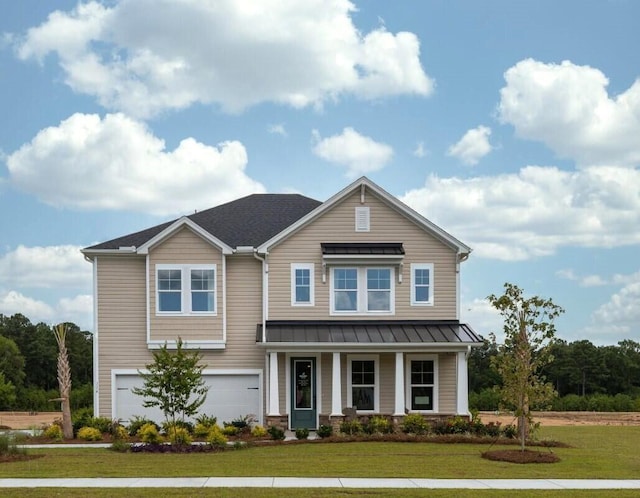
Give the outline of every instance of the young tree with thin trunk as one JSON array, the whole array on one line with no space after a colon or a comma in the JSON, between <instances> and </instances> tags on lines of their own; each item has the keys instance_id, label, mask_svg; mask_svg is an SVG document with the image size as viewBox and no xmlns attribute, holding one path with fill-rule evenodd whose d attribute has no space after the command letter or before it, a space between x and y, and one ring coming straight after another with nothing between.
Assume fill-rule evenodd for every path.
<instances>
[{"instance_id":1,"label":"young tree with thin trunk","mask_svg":"<svg viewBox=\"0 0 640 498\"><path fill-rule=\"evenodd\" d=\"M53 326L53 332L58 346L57 369L57 376L59 385L60 397L62 408L62 421L63 437L66 439L73 439L73 430L70 406L71 380L71 371L66 343L67 325L63 323Z\"/></svg>"},{"instance_id":2,"label":"young tree with thin trunk","mask_svg":"<svg viewBox=\"0 0 640 498\"><path fill-rule=\"evenodd\" d=\"M199 364L202 355L197 351L189 352L184 350L182 341L179 337L175 352L169 351L166 344L153 354L154 361L146 366L147 372L138 371L144 382L143 387L131 389L133 393L144 398L143 407L159 407L163 411L166 421L175 428L177 422L184 422L184 417L193 417L205 401L208 390L202 377L204 366Z\"/></svg>"},{"instance_id":3,"label":"young tree with thin trunk","mask_svg":"<svg viewBox=\"0 0 640 498\"><path fill-rule=\"evenodd\" d=\"M550 299L544 299L537 296L525 298L523 290L514 284L504 283L505 293L501 296L489 295L488 300L499 312L503 319L504 344L498 345L498 354L492 358L492 364L502 377L503 383L501 393L503 402L514 409L518 420L518 428L522 451L524 451L531 421L531 406L539 406L552 400L555 394L553 386L545 381L541 374L541 369L551 361L550 349L556 330L553 322L564 310ZM496 343L495 334L491 333L492 341Z\"/></svg>"}]
</instances>

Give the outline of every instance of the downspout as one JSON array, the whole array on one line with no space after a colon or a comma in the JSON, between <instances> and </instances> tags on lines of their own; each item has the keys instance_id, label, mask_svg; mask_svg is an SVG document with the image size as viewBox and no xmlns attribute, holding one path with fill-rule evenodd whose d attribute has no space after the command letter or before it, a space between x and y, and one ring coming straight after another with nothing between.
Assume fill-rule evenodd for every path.
<instances>
[{"instance_id":1,"label":"downspout","mask_svg":"<svg viewBox=\"0 0 640 498\"><path fill-rule=\"evenodd\" d=\"M253 255L255 259L262 262L262 308L262 344L266 343L266 324L268 309L268 263L267 259L268 255L268 252L265 252L264 257L259 256L256 249L254 249Z\"/></svg>"}]
</instances>

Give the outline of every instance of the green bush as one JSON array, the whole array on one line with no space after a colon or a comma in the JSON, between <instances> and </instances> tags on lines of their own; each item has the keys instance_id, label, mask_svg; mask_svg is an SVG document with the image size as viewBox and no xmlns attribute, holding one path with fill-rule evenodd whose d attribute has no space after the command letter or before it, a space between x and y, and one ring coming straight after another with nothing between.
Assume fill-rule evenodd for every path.
<instances>
[{"instance_id":1,"label":"green bush","mask_svg":"<svg viewBox=\"0 0 640 498\"><path fill-rule=\"evenodd\" d=\"M284 440L285 438L285 431L280 428L276 426L270 426L267 430L267 431L273 440Z\"/></svg>"},{"instance_id":2,"label":"green bush","mask_svg":"<svg viewBox=\"0 0 640 498\"><path fill-rule=\"evenodd\" d=\"M475 392L469 392L469 406L471 410L494 411L499 409L500 399L500 394L498 390L494 388L486 388L477 393Z\"/></svg>"},{"instance_id":3,"label":"green bush","mask_svg":"<svg viewBox=\"0 0 640 498\"><path fill-rule=\"evenodd\" d=\"M79 429L77 436L80 439L87 441L99 441L103 439L102 432L98 429L94 427L83 427Z\"/></svg>"},{"instance_id":4,"label":"green bush","mask_svg":"<svg viewBox=\"0 0 640 498\"><path fill-rule=\"evenodd\" d=\"M503 431L499 422L495 423L494 422L490 422L484 426L484 433L486 436L493 437L499 437ZM505 430L511 426L507 426L503 429Z\"/></svg>"},{"instance_id":5,"label":"green bush","mask_svg":"<svg viewBox=\"0 0 640 498\"><path fill-rule=\"evenodd\" d=\"M47 439L62 440L63 436L63 432L61 426L55 423L54 423L45 428L43 434Z\"/></svg>"},{"instance_id":6,"label":"green bush","mask_svg":"<svg viewBox=\"0 0 640 498\"><path fill-rule=\"evenodd\" d=\"M204 414L199 414L195 419L196 424L200 424L203 426L211 428L217 424L217 417Z\"/></svg>"},{"instance_id":7,"label":"green bush","mask_svg":"<svg viewBox=\"0 0 640 498\"><path fill-rule=\"evenodd\" d=\"M353 420L349 421L343 421L340 425L340 432L344 434L351 435L357 435L363 433L363 426L359 420Z\"/></svg>"},{"instance_id":8,"label":"green bush","mask_svg":"<svg viewBox=\"0 0 640 498\"><path fill-rule=\"evenodd\" d=\"M227 445L228 441L227 437L223 433L220 427L214 424L211 428L207 437L207 442L212 446L223 447Z\"/></svg>"},{"instance_id":9,"label":"green bush","mask_svg":"<svg viewBox=\"0 0 640 498\"><path fill-rule=\"evenodd\" d=\"M124 439L114 439L109 449L113 451L120 452L127 452L131 448L131 444L127 441Z\"/></svg>"},{"instance_id":10,"label":"green bush","mask_svg":"<svg viewBox=\"0 0 640 498\"><path fill-rule=\"evenodd\" d=\"M268 435L267 429L264 426L260 425L256 425L252 427L251 431L251 435L254 437L259 438L264 437Z\"/></svg>"},{"instance_id":11,"label":"green bush","mask_svg":"<svg viewBox=\"0 0 640 498\"><path fill-rule=\"evenodd\" d=\"M150 444L157 444L162 442L162 437L161 437L157 427L154 423L147 423L142 426L137 432L137 434L140 438L142 442Z\"/></svg>"},{"instance_id":12,"label":"green bush","mask_svg":"<svg viewBox=\"0 0 640 498\"><path fill-rule=\"evenodd\" d=\"M157 431L159 432L160 428L156 423L145 417L139 416L133 416L128 427L130 436L136 436L141 428L146 425L150 424L154 425Z\"/></svg>"},{"instance_id":13,"label":"green bush","mask_svg":"<svg viewBox=\"0 0 640 498\"><path fill-rule=\"evenodd\" d=\"M81 410L79 409L88 408L92 410L93 402L93 386L90 382L76 387L72 388L70 395L70 406L72 411Z\"/></svg>"},{"instance_id":14,"label":"green bush","mask_svg":"<svg viewBox=\"0 0 640 498\"><path fill-rule=\"evenodd\" d=\"M587 398L587 410L591 411L602 412L609 412L614 411L613 406L614 408L613 398L609 396L602 394L595 394Z\"/></svg>"},{"instance_id":15,"label":"green bush","mask_svg":"<svg viewBox=\"0 0 640 498\"><path fill-rule=\"evenodd\" d=\"M634 401L632 397L628 395L619 393L614 396L613 401L613 407L614 411L619 412L625 412L634 410Z\"/></svg>"},{"instance_id":16,"label":"green bush","mask_svg":"<svg viewBox=\"0 0 640 498\"><path fill-rule=\"evenodd\" d=\"M330 425L320 425L317 431L317 435L321 438L324 438L331 437L333 433L333 427Z\"/></svg>"},{"instance_id":17,"label":"green bush","mask_svg":"<svg viewBox=\"0 0 640 498\"><path fill-rule=\"evenodd\" d=\"M375 415L370 418L368 423L365 429L367 433L372 434L390 434L394 432L394 428L393 424L391 420L381 415Z\"/></svg>"},{"instance_id":18,"label":"green bush","mask_svg":"<svg viewBox=\"0 0 640 498\"><path fill-rule=\"evenodd\" d=\"M175 427L179 427L184 429L190 434L192 434L194 430L194 424L188 421L176 420L175 423L170 422L166 421L162 423L162 433L167 434Z\"/></svg>"},{"instance_id":19,"label":"green bush","mask_svg":"<svg viewBox=\"0 0 640 498\"><path fill-rule=\"evenodd\" d=\"M427 421L421 414L417 413L412 413L405 416L402 421L401 426L402 432L407 434L424 435L429 433L431 428L430 424Z\"/></svg>"},{"instance_id":20,"label":"green bush","mask_svg":"<svg viewBox=\"0 0 640 498\"><path fill-rule=\"evenodd\" d=\"M167 432L167 437L169 441L173 444L178 445L190 445L192 442L192 438L190 433L186 427L176 424L168 427Z\"/></svg>"},{"instance_id":21,"label":"green bush","mask_svg":"<svg viewBox=\"0 0 640 498\"><path fill-rule=\"evenodd\" d=\"M223 429L222 428L222 433L227 436L235 436L240 433L240 429L239 428L233 425L225 425Z\"/></svg>"},{"instance_id":22,"label":"green bush","mask_svg":"<svg viewBox=\"0 0 640 498\"><path fill-rule=\"evenodd\" d=\"M195 437L202 438L203 438L207 437L212 427L212 426L201 424L203 423L196 423L193 433Z\"/></svg>"},{"instance_id":23,"label":"green bush","mask_svg":"<svg viewBox=\"0 0 640 498\"><path fill-rule=\"evenodd\" d=\"M19 444L17 439L11 435L5 434L0 434L0 456L11 455L26 454L26 449L18 447L18 443Z\"/></svg>"},{"instance_id":24,"label":"green bush","mask_svg":"<svg viewBox=\"0 0 640 498\"><path fill-rule=\"evenodd\" d=\"M126 428L120 424L114 424L114 426L112 429L112 434L114 441L118 440L122 440L125 441L129 439L129 433L127 429L128 428Z\"/></svg>"},{"instance_id":25,"label":"green bush","mask_svg":"<svg viewBox=\"0 0 640 498\"><path fill-rule=\"evenodd\" d=\"M518 431L516 426L512 424L509 424L502 428L502 435L507 438L510 439L514 439L518 436Z\"/></svg>"},{"instance_id":26,"label":"green bush","mask_svg":"<svg viewBox=\"0 0 640 498\"><path fill-rule=\"evenodd\" d=\"M295 431L296 438L299 440L304 440L308 439L309 433L309 429L305 428L297 428Z\"/></svg>"}]
</instances>

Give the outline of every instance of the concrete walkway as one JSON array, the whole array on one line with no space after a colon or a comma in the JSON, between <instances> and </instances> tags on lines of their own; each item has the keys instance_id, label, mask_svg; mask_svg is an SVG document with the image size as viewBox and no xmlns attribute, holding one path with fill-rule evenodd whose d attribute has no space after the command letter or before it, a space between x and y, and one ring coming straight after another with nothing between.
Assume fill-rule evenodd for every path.
<instances>
[{"instance_id":1,"label":"concrete walkway","mask_svg":"<svg viewBox=\"0 0 640 498\"><path fill-rule=\"evenodd\" d=\"M553 490L576 489L640 489L640 480L619 480L601 479L595 480L561 479L431 479L409 478L307 478L285 477L194 477L192 478L48 478L34 479L10 478L0 479L0 488L33 488L40 487L63 488L224 488L247 487L276 488L410 488L433 489L532 489Z\"/></svg>"}]
</instances>

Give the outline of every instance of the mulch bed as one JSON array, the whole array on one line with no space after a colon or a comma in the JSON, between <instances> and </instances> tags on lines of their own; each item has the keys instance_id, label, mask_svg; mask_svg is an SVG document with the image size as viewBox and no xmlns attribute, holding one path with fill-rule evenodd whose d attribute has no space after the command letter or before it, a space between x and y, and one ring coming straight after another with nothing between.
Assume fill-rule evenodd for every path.
<instances>
[{"instance_id":1,"label":"mulch bed","mask_svg":"<svg viewBox=\"0 0 640 498\"><path fill-rule=\"evenodd\" d=\"M495 461L499 461L522 464L539 463L555 463L560 461L560 459L556 454L549 451L545 452L528 450L493 450L493 451L482 452L482 458Z\"/></svg>"}]
</instances>

